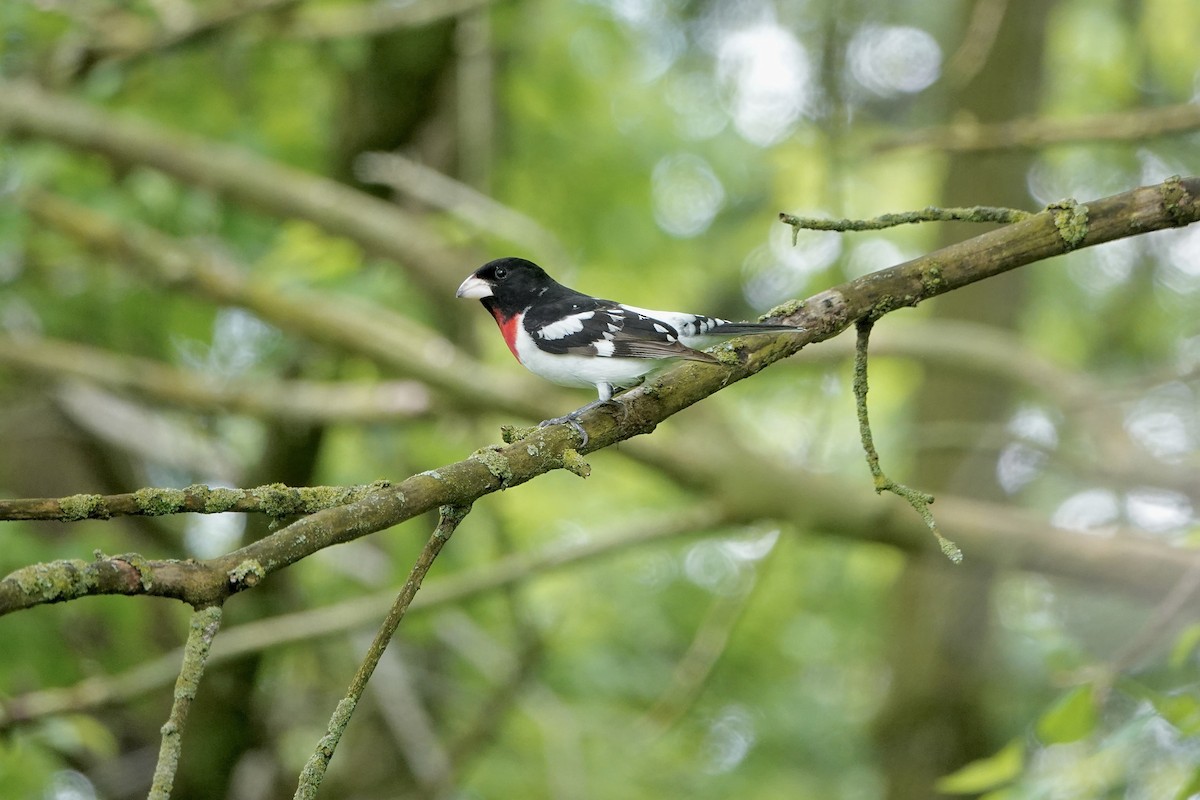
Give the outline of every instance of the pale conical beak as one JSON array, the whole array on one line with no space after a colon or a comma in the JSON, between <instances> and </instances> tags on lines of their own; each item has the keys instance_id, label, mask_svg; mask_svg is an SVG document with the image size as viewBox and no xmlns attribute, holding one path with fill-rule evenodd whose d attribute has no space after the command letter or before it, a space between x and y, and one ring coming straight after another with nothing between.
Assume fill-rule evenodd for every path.
<instances>
[{"instance_id":1,"label":"pale conical beak","mask_svg":"<svg viewBox=\"0 0 1200 800\"><path fill-rule=\"evenodd\" d=\"M488 297L494 295L491 286L484 280L474 275L470 275L458 288L456 294L457 298L478 299Z\"/></svg>"}]
</instances>

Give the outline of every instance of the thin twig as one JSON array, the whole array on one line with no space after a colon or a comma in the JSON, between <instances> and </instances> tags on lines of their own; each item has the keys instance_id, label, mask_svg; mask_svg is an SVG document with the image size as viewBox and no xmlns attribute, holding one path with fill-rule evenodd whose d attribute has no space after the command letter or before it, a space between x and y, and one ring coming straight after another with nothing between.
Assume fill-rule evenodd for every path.
<instances>
[{"instance_id":1,"label":"thin twig","mask_svg":"<svg viewBox=\"0 0 1200 800\"><path fill-rule=\"evenodd\" d=\"M958 221L1009 224L1034 216L1032 212L1012 208L983 206L942 208L930 206L920 210L884 214L870 219L832 219L801 217L781 212L779 220L793 228L793 242L801 229L840 232L879 230L902 225L934 221Z\"/></svg>"},{"instance_id":2,"label":"thin twig","mask_svg":"<svg viewBox=\"0 0 1200 800\"><path fill-rule=\"evenodd\" d=\"M862 444L874 482L876 494L889 491L906 500L918 513L938 541L943 553L954 563L961 563L962 553L956 544L942 535L929 508L934 501L933 496L893 481L884 474L879 463L879 457L874 445L868 415L867 399L868 385L867 357L870 333L874 323L870 317L864 317L857 322L857 338L853 385Z\"/></svg>"},{"instance_id":3,"label":"thin twig","mask_svg":"<svg viewBox=\"0 0 1200 800\"><path fill-rule=\"evenodd\" d=\"M148 800L166 800L170 797L182 747L182 734L192 702L195 698L213 641L220 627L222 612L221 606L211 606L196 611L191 617L189 635L184 651L184 657L175 688L173 705L167 721L162 728L162 742Z\"/></svg>"},{"instance_id":4,"label":"thin twig","mask_svg":"<svg viewBox=\"0 0 1200 800\"><path fill-rule=\"evenodd\" d=\"M297 789L294 795L295 800L310 800L315 796L342 735L382 655L409 607L432 563L470 509L469 506L441 506L438 524L417 559L404 586L398 595L350 685L347 694L338 704L330 720L327 731L301 772Z\"/></svg>"},{"instance_id":5,"label":"thin twig","mask_svg":"<svg viewBox=\"0 0 1200 800\"><path fill-rule=\"evenodd\" d=\"M1183 615L1191 612L1192 602L1200 590L1200 564L1196 564L1183 573L1154 609L1137 634L1127 642L1109 661L1098 669L1083 670L1082 679L1093 682L1093 696L1098 706L1103 706L1115 686L1121 680L1124 673L1132 671L1147 655L1153 652Z\"/></svg>"}]
</instances>

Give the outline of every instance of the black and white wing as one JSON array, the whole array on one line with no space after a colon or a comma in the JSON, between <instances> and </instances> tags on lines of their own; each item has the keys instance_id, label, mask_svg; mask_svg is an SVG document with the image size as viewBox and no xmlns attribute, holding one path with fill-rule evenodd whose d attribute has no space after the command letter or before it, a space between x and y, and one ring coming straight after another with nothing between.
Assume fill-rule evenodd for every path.
<instances>
[{"instance_id":1,"label":"black and white wing","mask_svg":"<svg viewBox=\"0 0 1200 800\"><path fill-rule=\"evenodd\" d=\"M716 363L716 358L681 344L679 333L669 322L646 314L642 310L607 301L588 298L574 301L569 307L556 309L550 313L535 314L532 308L526 315L524 321L525 329L540 349L553 354L587 355L600 357L657 359L675 358Z\"/></svg>"}]
</instances>

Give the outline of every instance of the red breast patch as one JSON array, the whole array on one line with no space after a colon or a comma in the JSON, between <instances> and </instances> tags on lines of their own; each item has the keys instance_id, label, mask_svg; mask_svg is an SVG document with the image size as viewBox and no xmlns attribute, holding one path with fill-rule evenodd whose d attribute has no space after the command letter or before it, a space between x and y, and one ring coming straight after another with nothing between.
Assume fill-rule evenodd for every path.
<instances>
[{"instance_id":1,"label":"red breast patch","mask_svg":"<svg viewBox=\"0 0 1200 800\"><path fill-rule=\"evenodd\" d=\"M493 310L493 315L508 347L516 359L520 362L520 357L518 354L516 346L516 337L521 319L521 315L519 314L508 317L503 316L498 310Z\"/></svg>"}]
</instances>

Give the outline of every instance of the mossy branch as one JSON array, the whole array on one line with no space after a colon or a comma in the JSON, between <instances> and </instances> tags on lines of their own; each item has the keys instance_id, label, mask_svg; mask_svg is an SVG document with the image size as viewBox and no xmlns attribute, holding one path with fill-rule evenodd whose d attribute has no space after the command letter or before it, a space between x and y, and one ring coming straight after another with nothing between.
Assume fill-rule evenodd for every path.
<instances>
[{"instance_id":1,"label":"mossy branch","mask_svg":"<svg viewBox=\"0 0 1200 800\"><path fill-rule=\"evenodd\" d=\"M196 696L212 644L221 624L222 610L218 605L196 610L191 619L188 639L184 649L184 659L176 682L173 703L168 719L161 729L162 738L159 756L147 800L166 800L170 797L182 747L182 734L191 705Z\"/></svg>"},{"instance_id":2,"label":"mossy branch","mask_svg":"<svg viewBox=\"0 0 1200 800\"><path fill-rule=\"evenodd\" d=\"M290 487L277 483L246 489L192 485L182 489L160 488L143 488L134 492L111 495L82 494L58 498L43 498L0 500L0 520L46 520L69 522L91 519L108 519L120 516L161 516L182 513L212 514L230 512L263 513L277 520L356 502L371 493L390 486L390 482L381 480L368 484L345 487Z\"/></svg>"},{"instance_id":3,"label":"mossy branch","mask_svg":"<svg viewBox=\"0 0 1200 800\"><path fill-rule=\"evenodd\" d=\"M955 564L962 562L962 553L957 544L942 535L929 507L935 501L933 496L891 480L881 469L869 421L867 401L868 385L868 360L869 338L874 322L869 316L858 321L853 384L861 441L877 494L888 491L906 500L917 512L936 538L943 553Z\"/></svg>"},{"instance_id":4,"label":"mossy branch","mask_svg":"<svg viewBox=\"0 0 1200 800\"><path fill-rule=\"evenodd\" d=\"M470 506L447 506L440 507L438 523L414 564L406 581L374 639L345 696L338 704L329 722L328 729L302 770L294 797L298 800L310 800L315 796L344 731L371 677L395 631L411 604L433 562L458 526L470 511Z\"/></svg>"}]
</instances>

